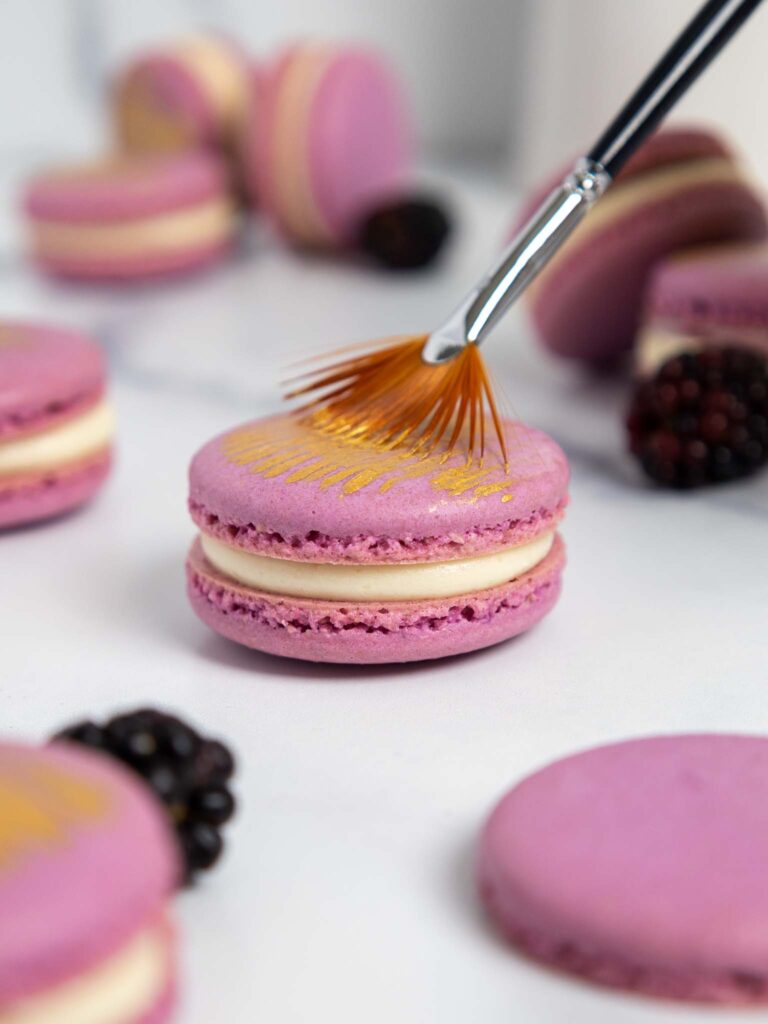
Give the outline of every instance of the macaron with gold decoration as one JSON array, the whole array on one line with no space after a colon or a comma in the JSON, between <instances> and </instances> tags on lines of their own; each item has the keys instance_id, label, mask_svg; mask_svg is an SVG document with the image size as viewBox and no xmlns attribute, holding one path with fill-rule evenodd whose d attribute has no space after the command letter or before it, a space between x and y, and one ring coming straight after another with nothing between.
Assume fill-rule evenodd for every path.
<instances>
[{"instance_id":1,"label":"macaron with gold decoration","mask_svg":"<svg viewBox=\"0 0 768 1024\"><path fill-rule=\"evenodd\" d=\"M88 164L54 168L40 173L28 183L24 199L31 257L43 270L59 276L98 281L136 281L197 270L220 260L233 246L236 227L235 207L229 191L229 172L221 159L202 151L175 155L115 158Z\"/></svg>"},{"instance_id":2,"label":"macaron with gold decoration","mask_svg":"<svg viewBox=\"0 0 768 1024\"><path fill-rule=\"evenodd\" d=\"M40 748L0 742L0 1021L18 1024L162 1024L171 1018L175 985L174 933L168 906L181 871L179 855L161 806L131 773L106 757L61 742Z\"/></svg>"},{"instance_id":3,"label":"macaron with gold decoration","mask_svg":"<svg viewBox=\"0 0 768 1024\"><path fill-rule=\"evenodd\" d=\"M118 74L113 93L113 110L118 144L125 152L138 154L169 153L200 147L227 153L235 153L246 106L250 70L248 59L236 42L221 34L207 33L189 37L137 56Z\"/></svg>"},{"instance_id":4,"label":"macaron with gold decoration","mask_svg":"<svg viewBox=\"0 0 768 1024\"><path fill-rule=\"evenodd\" d=\"M534 625L553 608L560 590L565 548L556 530L566 508L569 472L562 449L546 435L512 420L503 421L509 462L491 442L481 462L469 462L462 451L417 456L406 449L386 449L332 437L293 416L282 415L248 423L210 441L191 463L189 508L199 532L188 557L188 593L195 612L212 629L235 642L269 653L311 661L366 664L418 661L476 650L509 639Z\"/></svg>"},{"instance_id":5,"label":"macaron with gold decoration","mask_svg":"<svg viewBox=\"0 0 768 1024\"><path fill-rule=\"evenodd\" d=\"M0 320L0 529L43 520L71 510L91 499L104 483L110 469L115 417L107 395L106 369L101 349L93 340L77 332L55 326Z\"/></svg>"}]
</instances>

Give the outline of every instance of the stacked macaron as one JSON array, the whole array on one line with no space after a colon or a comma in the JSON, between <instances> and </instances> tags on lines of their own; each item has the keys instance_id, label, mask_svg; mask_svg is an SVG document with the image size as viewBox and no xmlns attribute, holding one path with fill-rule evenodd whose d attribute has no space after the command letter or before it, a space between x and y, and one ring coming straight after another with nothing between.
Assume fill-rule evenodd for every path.
<instances>
[{"instance_id":1,"label":"stacked macaron","mask_svg":"<svg viewBox=\"0 0 768 1024\"><path fill-rule=\"evenodd\" d=\"M712 243L758 240L767 235L764 205L731 152L719 137L706 130L673 128L660 130L634 156L612 186L528 290L527 299L535 329L542 343L556 354L573 359L597 361L616 357L633 346L640 319L648 280L656 265L668 255L684 248ZM563 174L536 195L525 211L530 214Z\"/></svg>"},{"instance_id":2,"label":"stacked macaron","mask_svg":"<svg viewBox=\"0 0 768 1024\"><path fill-rule=\"evenodd\" d=\"M0 528L43 519L69 510L88 500L103 483L110 466L114 416L106 396L106 373L100 348L79 333L49 326L7 322L0 324Z\"/></svg>"},{"instance_id":3,"label":"stacked macaron","mask_svg":"<svg viewBox=\"0 0 768 1024\"><path fill-rule=\"evenodd\" d=\"M398 449L383 451L372 445L339 441L288 415L248 423L213 440L196 455L190 469L190 512L200 532L188 559L189 594L194 610L211 628L232 640L261 651L314 661L365 663L416 661L476 650L527 630L551 609L558 596L564 556L557 529L567 501L568 469L564 455L551 439L514 421L503 424L511 458L507 467L496 447L489 450L482 465L470 464L460 451L448 458L441 450L426 458Z\"/></svg>"},{"instance_id":4,"label":"stacked macaron","mask_svg":"<svg viewBox=\"0 0 768 1024\"><path fill-rule=\"evenodd\" d=\"M165 816L142 784L102 754L82 751L71 745L55 744L43 749L1 743L0 754L0 1020L13 1024L157 1024L170 1020L175 988L174 934L167 910L180 872L179 856Z\"/></svg>"},{"instance_id":5,"label":"stacked macaron","mask_svg":"<svg viewBox=\"0 0 768 1024\"><path fill-rule=\"evenodd\" d=\"M352 244L359 222L377 201L402 189L409 167L410 133L404 97L394 72L379 56L367 50L323 44L303 44L286 49L256 77L245 151L251 188L267 215L290 240L313 246L342 246Z\"/></svg>"},{"instance_id":6,"label":"stacked macaron","mask_svg":"<svg viewBox=\"0 0 768 1024\"><path fill-rule=\"evenodd\" d=\"M199 147L234 154L237 147L246 106L249 60L236 43L222 35L201 34L135 57L119 74L113 91L113 113L118 144L125 152L143 154L176 152Z\"/></svg>"},{"instance_id":7,"label":"stacked macaron","mask_svg":"<svg viewBox=\"0 0 768 1024\"><path fill-rule=\"evenodd\" d=\"M606 746L565 758L524 779L501 800L484 828L479 847L477 871L481 898L501 932L526 955L594 982L661 997L729 1004L758 1004L768 1002L768 890L763 879L768 850L768 738L711 734L655 737Z\"/></svg>"},{"instance_id":8,"label":"stacked macaron","mask_svg":"<svg viewBox=\"0 0 768 1024\"><path fill-rule=\"evenodd\" d=\"M216 157L199 151L172 156L122 158L80 166L49 170L33 179L26 189L25 206L33 259L43 268L58 275L88 279L131 280L195 269L215 261L232 248L235 226L234 210L225 167Z\"/></svg>"}]
</instances>

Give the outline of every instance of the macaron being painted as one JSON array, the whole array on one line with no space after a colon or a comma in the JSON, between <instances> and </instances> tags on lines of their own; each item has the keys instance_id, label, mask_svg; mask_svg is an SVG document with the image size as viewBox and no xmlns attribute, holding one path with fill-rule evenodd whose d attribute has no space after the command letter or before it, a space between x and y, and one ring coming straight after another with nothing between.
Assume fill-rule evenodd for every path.
<instances>
[{"instance_id":1,"label":"macaron being painted","mask_svg":"<svg viewBox=\"0 0 768 1024\"><path fill-rule=\"evenodd\" d=\"M633 347L649 276L658 261L679 249L711 243L758 240L766 236L766 218L763 204L729 150L717 136L702 130L668 129L654 135L626 166L612 186L528 290L527 299L535 329L543 344L556 354L577 360L596 361L611 359ZM564 174L559 175L535 196L524 212L529 216Z\"/></svg>"},{"instance_id":2,"label":"macaron being painted","mask_svg":"<svg viewBox=\"0 0 768 1024\"><path fill-rule=\"evenodd\" d=\"M548 436L509 420L504 425L511 458L508 472L495 446L488 451L483 465L469 464L461 452L447 458L439 451L427 458L333 439L288 415L250 422L211 441L193 459L190 474L190 512L201 532L188 557L189 594L194 610L211 628L235 641L266 652L313 661L364 663L417 661L475 650L522 633L545 615L557 600L565 554L556 529L567 502L568 469L564 454Z\"/></svg>"},{"instance_id":3,"label":"macaron being painted","mask_svg":"<svg viewBox=\"0 0 768 1024\"><path fill-rule=\"evenodd\" d=\"M99 488L109 472L114 425L112 409L106 397L106 374L101 350L93 341L75 332L49 326L5 322L0 324L0 528L44 519L69 510L87 501Z\"/></svg>"},{"instance_id":4,"label":"macaron being painted","mask_svg":"<svg viewBox=\"0 0 768 1024\"><path fill-rule=\"evenodd\" d=\"M249 68L246 56L234 42L221 35L207 34L192 37L137 57L122 72L115 83L113 99L114 118L119 144L125 152L137 154L166 153L201 147L227 152L233 151L239 138L247 101Z\"/></svg>"},{"instance_id":5,"label":"macaron being painted","mask_svg":"<svg viewBox=\"0 0 768 1024\"><path fill-rule=\"evenodd\" d=\"M507 938L530 956L594 982L663 997L737 1004L768 1002L768 887L765 883L765 864L768 857L768 739L740 735L681 735L635 740L590 750L552 764L525 779L500 801L485 827L479 847L478 871L480 894L490 914Z\"/></svg>"},{"instance_id":6,"label":"macaron being painted","mask_svg":"<svg viewBox=\"0 0 768 1024\"><path fill-rule=\"evenodd\" d=\"M327 247L351 245L363 217L378 200L399 191L407 174L410 156L410 130L403 94L393 71L378 55L362 49L320 43L292 46L256 76L244 148L251 189L263 210L286 237L302 245Z\"/></svg>"},{"instance_id":7,"label":"macaron being painted","mask_svg":"<svg viewBox=\"0 0 768 1024\"><path fill-rule=\"evenodd\" d=\"M84 751L69 744L53 744L43 749L0 743L0 1022L11 1024L161 1024L170 1019L175 976L173 931L167 909L180 871L176 848L164 814L143 785L105 756Z\"/></svg>"},{"instance_id":8,"label":"macaron being painted","mask_svg":"<svg viewBox=\"0 0 768 1024\"><path fill-rule=\"evenodd\" d=\"M642 376L652 373L666 360L682 352L696 352L704 348L726 344L754 350L768 358L768 246L757 244L714 247L689 251L671 257L656 269L650 282L644 320L637 347L637 369Z\"/></svg>"},{"instance_id":9,"label":"macaron being painted","mask_svg":"<svg viewBox=\"0 0 768 1024\"><path fill-rule=\"evenodd\" d=\"M176 156L121 158L92 164L51 170L32 180L27 187L25 203L32 257L42 268L54 274L85 279L132 280L193 270L216 261L232 249L236 216L228 191L228 175L222 162L214 156L199 152Z\"/></svg>"}]
</instances>

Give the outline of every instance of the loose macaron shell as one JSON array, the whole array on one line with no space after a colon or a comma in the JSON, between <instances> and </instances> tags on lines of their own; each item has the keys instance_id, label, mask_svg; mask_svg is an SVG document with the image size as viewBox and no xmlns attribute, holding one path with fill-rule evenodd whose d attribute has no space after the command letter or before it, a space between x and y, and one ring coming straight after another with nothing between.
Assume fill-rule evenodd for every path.
<instances>
[{"instance_id":1,"label":"loose macaron shell","mask_svg":"<svg viewBox=\"0 0 768 1024\"><path fill-rule=\"evenodd\" d=\"M768 357L768 246L758 244L712 247L678 254L658 266L650 281L642 330L638 342L636 363L639 374L652 373L665 360L680 352L695 351L713 345L733 345L752 349Z\"/></svg>"},{"instance_id":2,"label":"loose macaron shell","mask_svg":"<svg viewBox=\"0 0 768 1024\"><path fill-rule=\"evenodd\" d=\"M36 1008L46 1021L57 1021L55 1010L68 1010L67 1020L84 1020L93 1007L72 1005L77 998L99 1000L109 1021L124 1006L126 1024L165 1020L170 1009L174 973L173 934L166 911L180 874L178 852L163 810L142 783L105 756L59 742L44 748L0 744L0 883L3 926L0 930L0 1019L25 1020ZM123 959L132 956L129 975Z\"/></svg>"},{"instance_id":3,"label":"loose macaron shell","mask_svg":"<svg viewBox=\"0 0 768 1024\"><path fill-rule=\"evenodd\" d=\"M105 399L106 373L101 350L94 342L76 332L45 325L8 321L0 323L0 528L32 522L62 513L84 503L99 489L110 469L112 442L111 413Z\"/></svg>"},{"instance_id":4,"label":"loose macaron shell","mask_svg":"<svg viewBox=\"0 0 768 1024\"><path fill-rule=\"evenodd\" d=\"M284 415L246 425L211 441L195 456L190 471L190 510L202 536L194 544L188 562L188 593L197 615L215 630L240 643L272 653L315 661L366 663L423 660L476 649L516 635L540 619L557 601L564 558L563 546L554 533L567 501L568 467L560 448L546 436L514 422L506 425L512 461L507 474L497 452L490 451L484 467L469 467L460 452L447 460L439 453L425 460L405 451L383 452L372 447L344 444ZM460 593L426 592L424 597L381 599L374 588L366 599L318 598L312 584L329 567L403 569L437 563L460 563L545 539L550 539L530 567L513 576ZM207 537L225 546L225 551L266 558L279 581L280 566L305 566L310 593L247 585L211 562L204 549Z\"/></svg>"},{"instance_id":5,"label":"loose macaron shell","mask_svg":"<svg viewBox=\"0 0 768 1024\"><path fill-rule=\"evenodd\" d=\"M229 177L225 165L213 155L199 152L176 156L119 158L81 167L55 169L32 180L27 188L24 205L30 234L32 256L42 268L56 274L90 279L128 280L196 269L219 259L232 248L235 228L234 206L228 194Z\"/></svg>"},{"instance_id":6,"label":"loose macaron shell","mask_svg":"<svg viewBox=\"0 0 768 1024\"><path fill-rule=\"evenodd\" d=\"M266 211L284 234L298 242L311 245L350 245L360 220L376 200L399 190L407 176L411 152L411 133L404 95L393 71L375 54L357 48L341 49L320 45L295 46L278 57L255 82L251 121L255 141L249 145L252 181Z\"/></svg>"},{"instance_id":7,"label":"loose macaron shell","mask_svg":"<svg viewBox=\"0 0 768 1024\"><path fill-rule=\"evenodd\" d=\"M627 166L611 188L529 289L527 299L536 331L543 344L559 356L595 362L614 358L633 347L650 273L659 261L679 249L718 242L751 241L765 238L767 229L764 205L720 140L706 132L670 129L655 135ZM550 189L542 189L525 210L530 214Z\"/></svg>"},{"instance_id":8,"label":"loose macaron shell","mask_svg":"<svg viewBox=\"0 0 768 1024\"><path fill-rule=\"evenodd\" d=\"M554 763L521 782L498 803L482 834L478 856L479 892L492 918L509 940L530 956L594 982L664 997L738 1004L768 1000L768 889L764 881L768 844L768 739L726 735L684 735L635 740L587 751Z\"/></svg>"}]
</instances>

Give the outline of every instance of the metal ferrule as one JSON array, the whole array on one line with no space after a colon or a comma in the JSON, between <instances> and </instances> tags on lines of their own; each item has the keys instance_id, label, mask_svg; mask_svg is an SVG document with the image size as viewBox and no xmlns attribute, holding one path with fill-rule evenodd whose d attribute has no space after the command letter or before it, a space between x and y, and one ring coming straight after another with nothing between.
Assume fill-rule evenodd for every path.
<instances>
[{"instance_id":1,"label":"metal ferrule","mask_svg":"<svg viewBox=\"0 0 768 1024\"><path fill-rule=\"evenodd\" d=\"M581 158L561 185L547 199L504 251L500 260L486 275L443 326L431 334L426 343L422 355L425 362L437 364L448 361L467 344L481 344L507 310L560 248L589 210L611 183L611 177L601 165Z\"/></svg>"}]
</instances>

